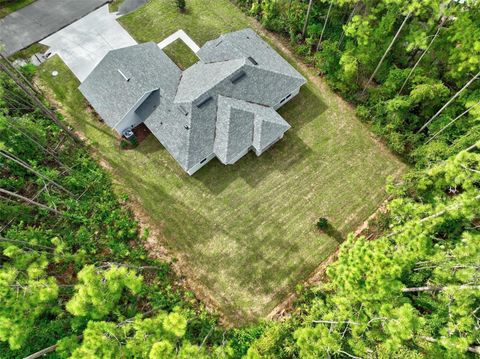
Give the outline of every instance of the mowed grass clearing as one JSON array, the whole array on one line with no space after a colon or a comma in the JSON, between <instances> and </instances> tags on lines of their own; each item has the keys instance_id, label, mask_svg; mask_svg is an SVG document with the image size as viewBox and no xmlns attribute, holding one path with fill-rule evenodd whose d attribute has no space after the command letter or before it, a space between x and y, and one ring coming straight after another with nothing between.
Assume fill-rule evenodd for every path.
<instances>
[{"instance_id":1,"label":"mowed grass clearing","mask_svg":"<svg viewBox=\"0 0 480 359\"><path fill-rule=\"evenodd\" d=\"M278 111L293 126L281 141L260 157L250 153L234 165L226 167L215 159L191 177L184 173L169 154L153 136L149 136L136 150L122 151L113 132L86 110L86 101L77 89L78 81L56 55L41 66L40 81L51 89L69 121L86 136L111 167L114 177L120 181L124 190L134 195L161 233L159 244L167 247L184 262L190 279L197 283L202 293L209 296L227 320L234 324L242 324L265 316L338 247L342 236L355 229L376 210L386 196L384 189L388 176L401 173L405 166L379 144L355 117L354 111L332 92L322 91L309 82L297 97ZM227 0L189 0L187 14L179 14L173 2L151 1L145 6L120 20L137 41L159 41L182 27L199 45L223 33L248 26L248 19ZM339 234L331 237L318 231L314 225L320 216L326 216ZM58 70L59 76L51 77L52 70Z\"/></svg>"},{"instance_id":2,"label":"mowed grass clearing","mask_svg":"<svg viewBox=\"0 0 480 359\"><path fill-rule=\"evenodd\" d=\"M180 69L184 70L191 66L200 60L198 58L196 55L181 39L178 39L173 42L162 49L175 63Z\"/></svg>"}]
</instances>

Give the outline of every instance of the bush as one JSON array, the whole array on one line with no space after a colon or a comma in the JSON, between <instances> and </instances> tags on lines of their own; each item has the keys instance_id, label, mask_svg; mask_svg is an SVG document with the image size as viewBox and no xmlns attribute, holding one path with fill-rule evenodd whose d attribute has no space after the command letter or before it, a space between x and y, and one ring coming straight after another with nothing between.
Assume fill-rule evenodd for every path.
<instances>
[{"instance_id":1,"label":"bush","mask_svg":"<svg viewBox=\"0 0 480 359\"><path fill-rule=\"evenodd\" d=\"M323 230L327 229L329 227L329 223L327 218L323 217L320 217L316 225L318 229Z\"/></svg>"},{"instance_id":2,"label":"bush","mask_svg":"<svg viewBox=\"0 0 480 359\"><path fill-rule=\"evenodd\" d=\"M179 10L183 12L185 10L186 6L186 1L184 0L176 0L177 6L179 9Z\"/></svg>"}]
</instances>

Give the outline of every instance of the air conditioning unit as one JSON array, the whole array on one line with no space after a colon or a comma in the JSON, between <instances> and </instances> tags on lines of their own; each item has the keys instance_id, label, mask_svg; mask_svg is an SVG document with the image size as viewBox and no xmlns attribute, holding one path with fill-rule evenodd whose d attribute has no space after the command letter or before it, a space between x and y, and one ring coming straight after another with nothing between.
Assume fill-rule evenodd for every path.
<instances>
[{"instance_id":1,"label":"air conditioning unit","mask_svg":"<svg viewBox=\"0 0 480 359\"><path fill-rule=\"evenodd\" d=\"M126 139L131 142L135 141L136 139L136 137L134 133L131 129L127 129L122 132L122 133L125 139Z\"/></svg>"}]
</instances>

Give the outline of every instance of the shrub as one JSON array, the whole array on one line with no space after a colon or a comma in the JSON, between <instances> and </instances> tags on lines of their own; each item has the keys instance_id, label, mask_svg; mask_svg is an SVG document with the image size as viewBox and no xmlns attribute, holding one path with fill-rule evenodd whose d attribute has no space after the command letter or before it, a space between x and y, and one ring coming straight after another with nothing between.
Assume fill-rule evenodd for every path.
<instances>
[{"instance_id":1,"label":"shrub","mask_svg":"<svg viewBox=\"0 0 480 359\"><path fill-rule=\"evenodd\" d=\"M328 219L324 217L320 217L316 225L318 229L323 230L327 229L329 225Z\"/></svg>"},{"instance_id":2,"label":"shrub","mask_svg":"<svg viewBox=\"0 0 480 359\"><path fill-rule=\"evenodd\" d=\"M186 1L184 0L176 0L177 6L179 9L179 10L183 12L185 10L186 6Z\"/></svg>"}]
</instances>

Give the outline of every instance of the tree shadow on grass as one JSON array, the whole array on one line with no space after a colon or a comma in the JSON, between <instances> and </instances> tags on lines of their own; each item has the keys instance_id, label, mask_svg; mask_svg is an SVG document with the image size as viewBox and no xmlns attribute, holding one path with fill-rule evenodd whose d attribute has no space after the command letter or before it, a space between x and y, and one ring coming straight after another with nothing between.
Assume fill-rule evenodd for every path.
<instances>
[{"instance_id":1,"label":"tree shadow on grass","mask_svg":"<svg viewBox=\"0 0 480 359\"><path fill-rule=\"evenodd\" d=\"M251 151L236 163L232 165L223 165L217 160L213 160L193 175L194 179L202 183L207 190L217 195L224 191L228 186L238 178L242 178L251 188L255 187L274 171L285 173L293 166L305 160L312 151L297 134L306 125L320 116L328 108L325 104L309 87L305 86L301 90L299 95L284 106L279 112L290 124L292 128L286 132L283 139L276 143L267 151L258 157Z\"/></svg>"},{"instance_id":2,"label":"tree shadow on grass","mask_svg":"<svg viewBox=\"0 0 480 359\"><path fill-rule=\"evenodd\" d=\"M322 229L321 231L325 234L332 238L339 244L341 244L345 239L345 238L342 233L338 230L330 223L328 223L326 228Z\"/></svg>"}]
</instances>

